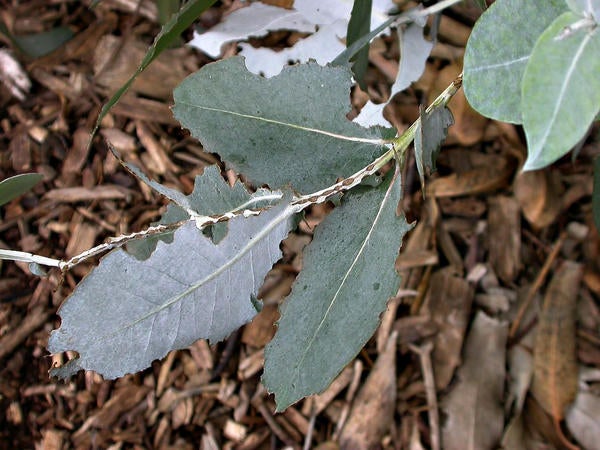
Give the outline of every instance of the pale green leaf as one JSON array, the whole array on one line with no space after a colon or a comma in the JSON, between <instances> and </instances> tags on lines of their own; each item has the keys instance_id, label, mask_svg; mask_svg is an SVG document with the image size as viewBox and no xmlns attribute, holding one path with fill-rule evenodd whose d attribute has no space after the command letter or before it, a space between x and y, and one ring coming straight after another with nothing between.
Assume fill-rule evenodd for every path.
<instances>
[{"instance_id":1,"label":"pale green leaf","mask_svg":"<svg viewBox=\"0 0 600 450\"><path fill-rule=\"evenodd\" d=\"M0 182L0 205L5 204L17 197L27 192L43 179L43 175L36 173L27 173L25 174L21 174L10 177Z\"/></svg>"},{"instance_id":2,"label":"pale green leaf","mask_svg":"<svg viewBox=\"0 0 600 450\"><path fill-rule=\"evenodd\" d=\"M396 217L396 209L401 196L401 183L399 175L391 184L389 179L376 188L364 189L349 194L340 207L336 208L317 228L312 242L305 251L303 268L282 308L277 334L265 351L265 368L263 382L267 389L275 394L277 410L281 411L304 396L323 391L340 371L357 354L374 332L388 299L395 294L399 281L394 264L402 238L410 227L403 217Z\"/></svg>"},{"instance_id":3,"label":"pale green leaf","mask_svg":"<svg viewBox=\"0 0 600 450\"><path fill-rule=\"evenodd\" d=\"M93 370L108 378L114 378L146 368L156 359L161 358L174 349L184 348L201 338L219 341L253 318L257 312L250 298L256 294L272 264L280 258L280 243L291 229L291 216L294 210L285 203L250 218L238 217L231 219L227 236L217 245L199 231L192 220L175 231L173 244L159 243L150 259L139 261L123 250L115 250L102 259L100 264L81 282L59 311L62 320L61 327L52 333L49 342L49 350L53 353L72 350L79 354L79 358L72 360L63 367L52 369L51 374L64 378L70 376L80 369Z\"/></svg>"},{"instance_id":4,"label":"pale green leaf","mask_svg":"<svg viewBox=\"0 0 600 450\"><path fill-rule=\"evenodd\" d=\"M600 21L600 0L566 0L567 4L572 11L580 15L591 15L596 21Z\"/></svg>"},{"instance_id":5,"label":"pale green leaf","mask_svg":"<svg viewBox=\"0 0 600 450\"><path fill-rule=\"evenodd\" d=\"M174 92L174 116L201 141L207 151L218 153L229 166L242 173L259 186L265 182L272 188L279 188L290 184L302 193L309 193L334 183L338 177L347 177L368 164L387 149L382 139L393 137L395 131L377 127L366 129L347 120L346 115L350 109L349 94L351 83L351 72L346 67L324 67L311 63L285 68L278 76L266 79L248 72L242 58L235 57L210 64L186 79Z\"/></svg>"},{"instance_id":6,"label":"pale green leaf","mask_svg":"<svg viewBox=\"0 0 600 450\"><path fill-rule=\"evenodd\" d=\"M567 36L563 35L565 29L581 19L574 12L567 12L554 21L542 35L536 44L523 78L522 91L523 124L528 142L528 155L523 170L533 170L545 167L564 155L583 138L600 109L600 36L599 27L577 30Z\"/></svg>"},{"instance_id":7,"label":"pale green leaf","mask_svg":"<svg viewBox=\"0 0 600 450\"><path fill-rule=\"evenodd\" d=\"M482 15L473 28L468 42L464 59L464 79L463 86L467 99L472 106L483 115L499 120L515 123L522 123L521 96L521 82L526 65L536 41L549 24L567 8L564 0L496 0Z\"/></svg>"}]
</instances>

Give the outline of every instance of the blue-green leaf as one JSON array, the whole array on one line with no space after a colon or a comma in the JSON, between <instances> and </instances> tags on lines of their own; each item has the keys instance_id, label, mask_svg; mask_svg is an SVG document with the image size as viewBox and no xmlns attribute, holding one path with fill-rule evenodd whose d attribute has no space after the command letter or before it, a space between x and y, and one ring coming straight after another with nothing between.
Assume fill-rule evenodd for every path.
<instances>
[{"instance_id":1,"label":"blue-green leaf","mask_svg":"<svg viewBox=\"0 0 600 450\"><path fill-rule=\"evenodd\" d=\"M468 41L464 61L464 78L463 87L468 101L475 109L485 116L512 123L522 123L521 98L521 82L525 68L535 43L544 30L559 15L567 9L564 0L497 0L482 15L475 25Z\"/></svg>"},{"instance_id":2,"label":"blue-green leaf","mask_svg":"<svg viewBox=\"0 0 600 450\"><path fill-rule=\"evenodd\" d=\"M565 35L566 30L582 18L573 12L566 12L554 21L541 36L535 46L523 77L522 94L523 124L528 142L528 155L523 170L533 170L545 167L564 155L583 138L600 109L600 27L576 29Z\"/></svg>"},{"instance_id":3,"label":"blue-green leaf","mask_svg":"<svg viewBox=\"0 0 600 450\"><path fill-rule=\"evenodd\" d=\"M396 209L401 196L400 175L393 180L388 179L376 188L353 191L317 228L312 242L304 252L304 267L293 287L292 292L282 305L277 334L265 351L265 369L263 381L267 389L275 394L277 410L281 411L303 397L324 390L345 365L357 354L374 332L388 299L393 296L399 283L399 278L393 267L403 235L410 229L404 218L396 216Z\"/></svg>"},{"instance_id":4,"label":"blue-green leaf","mask_svg":"<svg viewBox=\"0 0 600 450\"><path fill-rule=\"evenodd\" d=\"M218 153L228 165L246 176L257 185L267 184L273 189L289 185L303 193L309 193L333 184L338 177L347 177L368 164L387 149L385 140L395 136L395 130L376 127L366 129L348 120L346 115L350 109L349 98L352 75L348 67L322 67L315 63L287 67L277 76L267 79L251 73L246 69L243 58L234 57L207 65L181 83L174 92L175 105L173 109L176 118L200 140L206 151Z\"/></svg>"},{"instance_id":5,"label":"blue-green leaf","mask_svg":"<svg viewBox=\"0 0 600 450\"><path fill-rule=\"evenodd\" d=\"M149 260L140 261L121 249L113 251L101 260L100 265L87 275L58 311L62 320L60 329L51 332L48 348L53 353L72 350L80 355L60 368L53 368L50 374L63 378L69 377L81 369L97 371L106 378L114 378L146 368L153 360L164 357L169 351L187 347L201 337L215 342L223 339L233 331L253 318L257 312L250 298L256 295L267 273L280 257L280 243L289 232L292 222L291 217L295 210L285 202L251 218L235 217L229 223L229 233L217 246L199 231L192 220L176 230L172 244L159 243Z\"/></svg>"}]
</instances>

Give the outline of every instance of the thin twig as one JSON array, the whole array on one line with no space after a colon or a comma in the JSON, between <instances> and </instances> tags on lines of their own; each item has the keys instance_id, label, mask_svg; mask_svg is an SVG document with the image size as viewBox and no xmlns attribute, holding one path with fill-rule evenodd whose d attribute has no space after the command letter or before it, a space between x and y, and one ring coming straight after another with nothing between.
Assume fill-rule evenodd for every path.
<instances>
[{"instance_id":1,"label":"thin twig","mask_svg":"<svg viewBox=\"0 0 600 450\"><path fill-rule=\"evenodd\" d=\"M567 236L566 232L563 231L553 246L552 250L548 255L544 264L537 275L518 311L509 331L509 340L513 340L526 312L534 298L536 293L539 291L553 263L557 257L561 248L565 241Z\"/></svg>"},{"instance_id":2,"label":"thin twig","mask_svg":"<svg viewBox=\"0 0 600 450\"><path fill-rule=\"evenodd\" d=\"M431 358L431 353L433 349L433 345L430 341L420 346L416 346L412 344L408 344L409 349L418 355L419 357L422 370L428 408L428 414L430 429L431 450L440 450L440 439L439 416L435 382Z\"/></svg>"}]
</instances>

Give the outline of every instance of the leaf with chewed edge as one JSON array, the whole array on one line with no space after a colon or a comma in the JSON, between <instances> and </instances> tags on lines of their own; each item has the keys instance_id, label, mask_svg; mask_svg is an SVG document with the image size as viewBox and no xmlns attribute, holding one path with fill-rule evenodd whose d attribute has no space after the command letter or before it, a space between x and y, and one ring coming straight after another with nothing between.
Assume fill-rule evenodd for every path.
<instances>
[{"instance_id":1,"label":"leaf with chewed edge","mask_svg":"<svg viewBox=\"0 0 600 450\"><path fill-rule=\"evenodd\" d=\"M396 208L401 197L401 184L399 174L394 180L388 179L378 187L350 192L340 207L336 208L317 228L312 242L304 252L304 266L283 306L276 336L266 348L263 382L267 389L275 394L277 410L281 411L304 396L323 391L341 370L357 354L374 332L388 300L396 291L399 281L394 264L403 235L410 229L404 218L396 216Z\"/></svg>"},{"instance_id":2,"label":"leaf with chewed edge","mask_svg":"<svg viewBox=\"0 0 600 450\"><path fill-rule=\"evenodd\" d=\"M52 332L48 347L50 352L75 351L80 355L61 367L51 369L51 375L67 378L81 369L96 371L106 378L114 378L143 369L172 350L187 347L200 338L208 339L214 342L224 339L233 331L253 318L257 312L250 299L256 295L268 271L281 255L279 247L291 228L291 217L296 210L286 200L279 205L250 218L236 217L230 220L228 234L217 246L199 231L192 220L175 231L173 244L158 243L156 250L148 260L140 261L121 249L109 253L101 262L78 286L59 311L62 321L60 328Z\"/></svg>"}]
</instances>

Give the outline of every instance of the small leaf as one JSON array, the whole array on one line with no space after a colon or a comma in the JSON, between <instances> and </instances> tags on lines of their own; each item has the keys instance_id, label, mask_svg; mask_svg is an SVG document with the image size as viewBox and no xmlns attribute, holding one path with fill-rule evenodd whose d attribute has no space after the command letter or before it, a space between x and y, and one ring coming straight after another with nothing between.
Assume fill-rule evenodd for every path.
<instances>
[{"instance_id":1,"label":"small leaf","mask_svg":"<svg viewBox=\"0 0 600 450\"><path fill-rule=\"evenodd\" d=\"M523 123L528 143L528 155L523 170L533 170L542 168L552 163L565 154L583 138L600 109L600 63L600 34L597 27L590 29L580 29L567 36L559 37L565 29L579 20L579 16L568 11L555 20L541 36L535 46L523 77L522 92Z\"/></svg>"},{"instance_id":2,"label":"small leaf","mask_svg":"<svg viewBox=\"0 0 600 450\"><path fill-rule=\"evenodd\" d=\"M17 197L27 192L43 179L43 175L35 173L28 173L26 174L20 174L6 179L0 182L0 206L5 204Z\"/></svg>"},{"instance_id":3,"label":"small leaf","mask_svg":"<svg viewBox=\"0 0 600 450\"><path fill-rule=\"evenodd\" d=\"M285 68L278 76L267 79L252 74L246 69L242 58L234 57L204 66L201 70L187 78L174 92L174 116L201 141L206 151L218 153L231 167L245 175L257 185L265 183L272 188L279 188L290 184L301 192L310 193L331 184L339 177L346 177L368 164L387 149L384 139L395 135L392 129L372 128L366 129L347 120L346 114L349 110L349 92L351 84L351 73L347 67L322 67L312 63Z\"/></svg>"},{"instance_id":4,"label":"small leaf","mask_svg":"<svg viewBox=\"0 0 600 450\"><path fill-rule=\"evenodd\" d=\"M103 107L97 119L92 135L97 131L103 119L109 111L120 99L134 82L138 75L142 73L146 68L150 64L179 37L182 32L186 29L206 10L216 2L216 0L189 0L163 27L148 50L136 72L132 75L122 87L118 89Z\"/></svg>"},{"instance_id":5,"label":"small leaf","mask_svg":"<svg viewBox=\"0 0 600 450\"><path fill-rule=\"evenodd\" d=\"M281 308L281 318L275 338L265 349L265 368L263 382L267 389L275 394L277 410L281 411L304 396L323 391L341 370L350 362L375 331L388 299L394 295L400 280L394 269L394 263L402 237L410 228L403 217L396 217L396 208L401 196L401 185L399 175L392 183L389 179L376 188L350 193L340 207L336 208L317 228L312 242L304 252L304 267L293 287L292 292Z\"/></svg>"},{"instance_id":6,"label":"small leaf","mask_svg":"<svg viewBox=\"0 0 600 450\"><path fill-rule=\"evenodd\" d=\"M78 286L59 311L62 321L61 328L52 332L48 348L53 353L70 350L78 352L79 356L62 367L52 369L52 374L66 379L80 369L93 370L108 378L114 378L146 368L155 359L161 358L174 349L184 348L201 338L219 341L253 318L256 312L250 297L256 294L267 272L280 255L279 245L291 228L290 216L294 211L284 203L251 218L237 217L230 220L230 233L216 246L196 228L194 222L188 222L175 232L173 244L160 243L150 259L141 262L121 249L108 253L101 262Z\"/></svg>"},{"instance_id":7,"label":"small leaf","mask_svg":"<svg viewBox=\"0 0 600 450\"><path fill-rule=\"evenodd\" d=\"M370 29L372 4L372 0L354 0L354 2L347 31L347 46L355 42L361 37L369 33ZM369 62L369 46L367 45L360 50L352 59L352 70L358 83L362 89L366 91L366 83L364 79Z\"/></svg>"},{"instance_id":8,"label":"small leaf","mask_svg":"<svg viewBox=\"0 0 600 450\"><path fill-rule=\"evenodd\" d=\"M437 165L435 165L439 150L448 133L448 128L455 122L451 112L447 107L443 106L435 108L428 113L422 110L419 124L414 138L415 158L417 167L421 182L422 189L424 186L424 178L425 174L435 171Z\"/></svg>"},{"instance_id":9,"label":"small leaf","mask_svg":"<svg viewBox=\"0 0 600 450\"><path fill-rule=\"evenodd\" d=\"M556 17L567 9L564 0L533 1L529 0L496 0L482 15L475 25L468 41L464 61L464 79L463 86L468 102L480 113L488 117L507 122L522 123L521 97L521 82L525 68L537 39Z\"/></svg>"}]
</instances>

